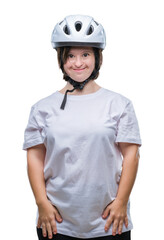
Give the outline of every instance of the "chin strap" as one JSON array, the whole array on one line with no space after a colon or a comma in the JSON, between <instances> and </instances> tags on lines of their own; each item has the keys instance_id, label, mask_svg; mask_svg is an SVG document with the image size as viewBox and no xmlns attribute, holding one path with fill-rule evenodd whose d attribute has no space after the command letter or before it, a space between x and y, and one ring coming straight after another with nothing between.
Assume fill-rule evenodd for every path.
<instances>
[{"instance_id":1,"label":"chin strap","mask_svg":"<svg viewBox=\"0 0 164 240\"><path fill-rule=\"evenodd\" d=\"M90 78L90 77L84 81L80 83L72 79L68 76L67 75L66 81L67 81L71 82L69 83L72 84L74 88L71 90L66 90L63 101L60 108L63 110L64 110L67 99L67 94L68 92L72 92L76 89L78 89L82 90L87 82L89 82Z\"/></svg>"}]
</instances>

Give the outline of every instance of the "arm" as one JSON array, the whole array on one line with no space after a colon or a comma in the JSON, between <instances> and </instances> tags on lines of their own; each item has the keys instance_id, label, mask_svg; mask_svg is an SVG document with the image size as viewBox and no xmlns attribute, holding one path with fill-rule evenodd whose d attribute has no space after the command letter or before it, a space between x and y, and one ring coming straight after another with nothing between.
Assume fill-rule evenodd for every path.
<instances>
[{"instance_id":1,"label":"arm","mask_svg":"<svg viewBox=\"0 0 164 240\"><path fill-rule=\"evenodd\" d=\"M44 162L46 151L45 147L41 144L27 149L27 167L28 175L30 183L34 196L35 196L36 204L39 205L43 202L47 200L45 185L44 176L44 171L43 173L44 166Z\"/></svg>"},{"instance_id":2,"label":"arm","mask_svg":"<svg viewBox=\"0 0 164 240\"><path fill-rule=\"evenodd\" d=\"M127 204L131 191L135 181L138 168L139 158L139 152L138 145L125 143L119 143L119 146L123 156L123 167L120 181L117 195L117 199L118 199L124 203Z\"/></svg>"},{"instance_id":3,"label":"arm","mask_svg":"<svg viewBox=\"0 0 164 240\"><path fill-rule=\"evenodd\" d=\"M123 156L123 165L121 177L116 198L113 202L106 207L103 213L103 218L107 218L108 217L105 227L105 231L108 231L109 227L113 221L113 225L112 234L115 235L118 228L118 233L121 234L122 232L123 223L125 223L125 226L128 227L127 210L127 205L130 194L134 184L137 172L139 159L139 151L138 146L137 144L123 143L119 143L119 147L121 152Z\"/></svg>"},{"instance_id":4,"label":"arm","mask_svg":"<svg viewBox=\"0 0 164 240\"><path fill-rule=\"evenodd\" d=\"M46 191L44 176L44 162L46 151L44 144L40 144L38 145L27 149L27 165L28 175L32 190L35 197L36 203L38 207L39 212L39 216L38 223L37 227L42 227L43 236L47 237L47 230L49 238L52 238L52 234L58 233L57 232L55 219L55 217L58 222L62 221L61 217L57 210L50 202L47 198Z\"/></svg>"}]
</instances>

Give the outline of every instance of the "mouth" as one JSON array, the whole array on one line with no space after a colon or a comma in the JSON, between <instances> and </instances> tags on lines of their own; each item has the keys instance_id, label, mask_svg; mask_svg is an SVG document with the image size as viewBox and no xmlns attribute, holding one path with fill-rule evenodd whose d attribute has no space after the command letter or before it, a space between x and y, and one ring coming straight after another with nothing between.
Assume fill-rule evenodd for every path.
<instances>
[{"instance_id":1,"label":"mouth","mask_svg":"<svg viewBox=\"0 0 164 240\"><path fill-rule=\"evenodd\" d=\"M81 72L86 69L84 68L80 68L82 69L72 69L76 72Z\"/></svg>"}]
</instances>

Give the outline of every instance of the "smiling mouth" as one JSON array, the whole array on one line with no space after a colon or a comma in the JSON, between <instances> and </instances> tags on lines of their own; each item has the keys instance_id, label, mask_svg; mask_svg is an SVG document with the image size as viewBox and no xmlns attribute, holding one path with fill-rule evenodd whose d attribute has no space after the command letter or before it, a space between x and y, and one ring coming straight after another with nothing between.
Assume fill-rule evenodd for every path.
<instances>
[{"instance_id":1,"label":"smiling mouth","mask_svg":"<svg viewBox=\"0 0 164 240\"><path fill-rule=\"evenodd\" d=\"M83 71L84 70L86 69L84 68L80 69L74 69L74 71L79 72Z\"/></svg>"}]
</instances>

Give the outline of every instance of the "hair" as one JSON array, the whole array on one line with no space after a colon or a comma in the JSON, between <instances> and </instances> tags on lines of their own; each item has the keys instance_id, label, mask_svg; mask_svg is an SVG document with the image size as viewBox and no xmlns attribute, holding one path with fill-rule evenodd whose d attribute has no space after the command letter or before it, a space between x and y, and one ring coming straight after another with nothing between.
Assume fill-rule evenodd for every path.
<instances>
[{"instance_id":1,"label":"hair","mask_svg":"<svg viewBox=\"0 0 164 240\"><path fill-rule=\"evenodd\" d=\"M67 73L64 70L64 64L66 63L69 51L70 51L71 47L58 47L57 50L57 55L59 68L62 70L63 74L63 80L64 78L67 82L68 77ZM93 80L97 79L99 75L99 71L102 64L103 59L102 50L102 49L97 48L93 47L92 49L93 49L95 57L95 67L93 71L93 73L92 73L90 78Z\"/></svg>"}]
</instances>

